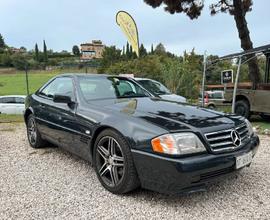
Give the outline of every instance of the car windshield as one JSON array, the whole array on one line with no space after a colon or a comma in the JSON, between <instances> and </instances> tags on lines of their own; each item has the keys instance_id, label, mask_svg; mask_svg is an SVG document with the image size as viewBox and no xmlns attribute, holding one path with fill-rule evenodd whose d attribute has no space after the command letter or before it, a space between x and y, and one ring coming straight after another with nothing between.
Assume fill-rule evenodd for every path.
<instances>
[{"instance_id":1,"label":"car windshield","mask_svg":"<svg viewBox=\"0 0 270 220\"><path fill-rule=\"evenodd\" d=\"M85 76L79 76L79 88L81 91L84 97L87 101L93 100L104 99L116 99L125 98L146 97L150 95L143 89L138 85L132 81L125 78L118 77L90 76L89 77Z\"/></svg>"},{"instance_id":2,"label":"car windshield","mask_svg":"<svg viewBox=\"0 0 270 220\"><path fill-rule=\"evenodd\" d=\"M149 91L155 95L160 95L171 94L171 93L165 86L158 82L152 80L148 80L144 79L145 80L137 80L145 89Z\"/></svg>"}]
</instances>

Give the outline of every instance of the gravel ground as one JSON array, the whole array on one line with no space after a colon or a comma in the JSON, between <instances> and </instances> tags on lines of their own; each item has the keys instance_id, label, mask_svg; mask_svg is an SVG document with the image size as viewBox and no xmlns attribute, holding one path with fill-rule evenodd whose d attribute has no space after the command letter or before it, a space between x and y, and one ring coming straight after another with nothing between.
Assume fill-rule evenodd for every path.
<instances>
[{"instance_id":1,"label":"gravel ground","mask_svg":"<svg viewBox=\"0 0 270 220\"><path fill-rule=\"evenodd\" d=\"M261 136L261 147L251 167L244 169L236 176L228 178L222 182L208 186L207 191L184 196L168 196L140 189L128 195L122 196L114 195L108 192L100 185L90 164L57 148L48 148L36 150L29 147L25 133L24 124L0 124L0 219L121 219L147 219L151 218L160 219L249 219L270 219L270 165L269 161L270 155L270 137Z\"/></svg>"}]
</instances>

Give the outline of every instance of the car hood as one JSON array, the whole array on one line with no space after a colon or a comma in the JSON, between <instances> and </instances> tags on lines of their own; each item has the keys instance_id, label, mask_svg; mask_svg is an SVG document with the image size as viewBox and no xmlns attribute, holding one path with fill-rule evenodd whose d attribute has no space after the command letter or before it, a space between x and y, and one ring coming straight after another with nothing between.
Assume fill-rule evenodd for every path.
<instances>
[{"instance_id":1,"label":"car hood","mask_svg":"<svg viewBox=\"0 0 270 220\"><path fill-rule=\"evenodd\" d=\"M213 131L231 128L238 125L238 124L243 123L243 119L239 116L229 115L223 113L186 104L182 103L174 102L158 98L150 98L137 98L125 99L105 100L94 102L97 104L107 109L113 110L132 117L140 118L154 124L159 126L169 131L173 132L181 130L199 130L203 132L211 132Z\"/></svg>"}]
</instances>

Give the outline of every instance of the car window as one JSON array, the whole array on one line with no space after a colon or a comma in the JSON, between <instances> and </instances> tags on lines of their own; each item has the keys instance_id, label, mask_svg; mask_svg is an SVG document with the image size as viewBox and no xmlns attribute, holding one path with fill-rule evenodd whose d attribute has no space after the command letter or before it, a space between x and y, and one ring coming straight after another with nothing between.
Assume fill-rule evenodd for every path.
<instances>
[{"instance_id":1,"label":"car window","mask_svg":"<svg viewBox=\"0 0 270 220\"><path fill-rule=\"evenodd\" d=\"M72 78L68 77L60 77L62 78L57 78L54 80L41 91L40 94L46 96L50 98L52 98L55 94L60 95L71 96L69 97L74 98L74 90L73 85Z\"/></svg>"},{"instance_id":2,"label":"car window","mask_svg":"<svg viewBox=\"0 0 270 220\"><path fill-rule=\"evenodd\" d=\"M222 93L218 92L217 93L213 93L211 98L216 99L222 99L223 98Z\"/></svg>"},{"instance_id":3,"label":"car window","mask_svg":"<svg viewBox=\"0 0 270 220\"><path fill-rule=\"evenodd\" d=\"M139 83L147 90L156 95L158 95L171 94L171 93L165 86L158 82L151 80L138 80Z\"/></svg>"},{"instance_id":4,"label":"car window","mask_svg":"<svg viewBox=\"0 0 270 220\"><path fill-rule=\"evenodd\" d=\"M3 97L2 99L1 97L0 103L12 104L17 103L15 101L15 97Z\"/></svg>"},{"instance_id":5,"label":"car window","mask_svg":"<svg viewBox=\"0 0 270 220\"><path fill-rule=\"evenodd\" d=\"M25 103L25 99L22 97L15 97L15 102L18 104L24 104Z\"/></svg>"},{"instance_id":6,"label":"car window","mask_svg":"<svg viewBox=\"0 0 270 220\"><path fill-rule=\"evenodd\" d=\"M119 85L117 85L117 86L119 93L120 96L124 96L125 94L130 93L128 94L136 93L136 90L132 84L127 81L120 81Z\"/></svg>"},{"instance_id":7,"label":"car window","mask_svg":"<svg viewBox=\"0 0 270 220\"><path fill-rule=\"evenodd\" d=\"M79 79L79 88L81 91L83 95L86 100L103 99L119 98L136 97L142 97L149 96L141 87L132 81L124 78L112 77L94 77L80 76Z\"/></svg>"}]
</instances>

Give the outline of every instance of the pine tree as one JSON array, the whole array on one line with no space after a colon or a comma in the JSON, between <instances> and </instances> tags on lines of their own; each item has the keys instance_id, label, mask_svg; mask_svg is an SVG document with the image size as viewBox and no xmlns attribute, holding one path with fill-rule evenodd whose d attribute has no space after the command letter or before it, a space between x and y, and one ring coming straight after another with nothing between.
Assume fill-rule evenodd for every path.
<instances>
[{"instance_id":1,"label":"pine tree","mask_svg":"<svg viewBox=\"0 0 270 220\"><path fill-rule=\"evenodd\" d=\"M48 61L47 47L45 41L45 40L43 40L43 60L46 64Z\"/></svg>"},{"instance_id":2,"label":"pine tree","mask_svg":"<svg viewBox=\"0 0 270 220\"><path fill-rule=\"evenodd\" d=\"M39 51L37 43L35 45L35 52L34 59L37 61L39 61Z\"/></svg>"}]
</instances>

